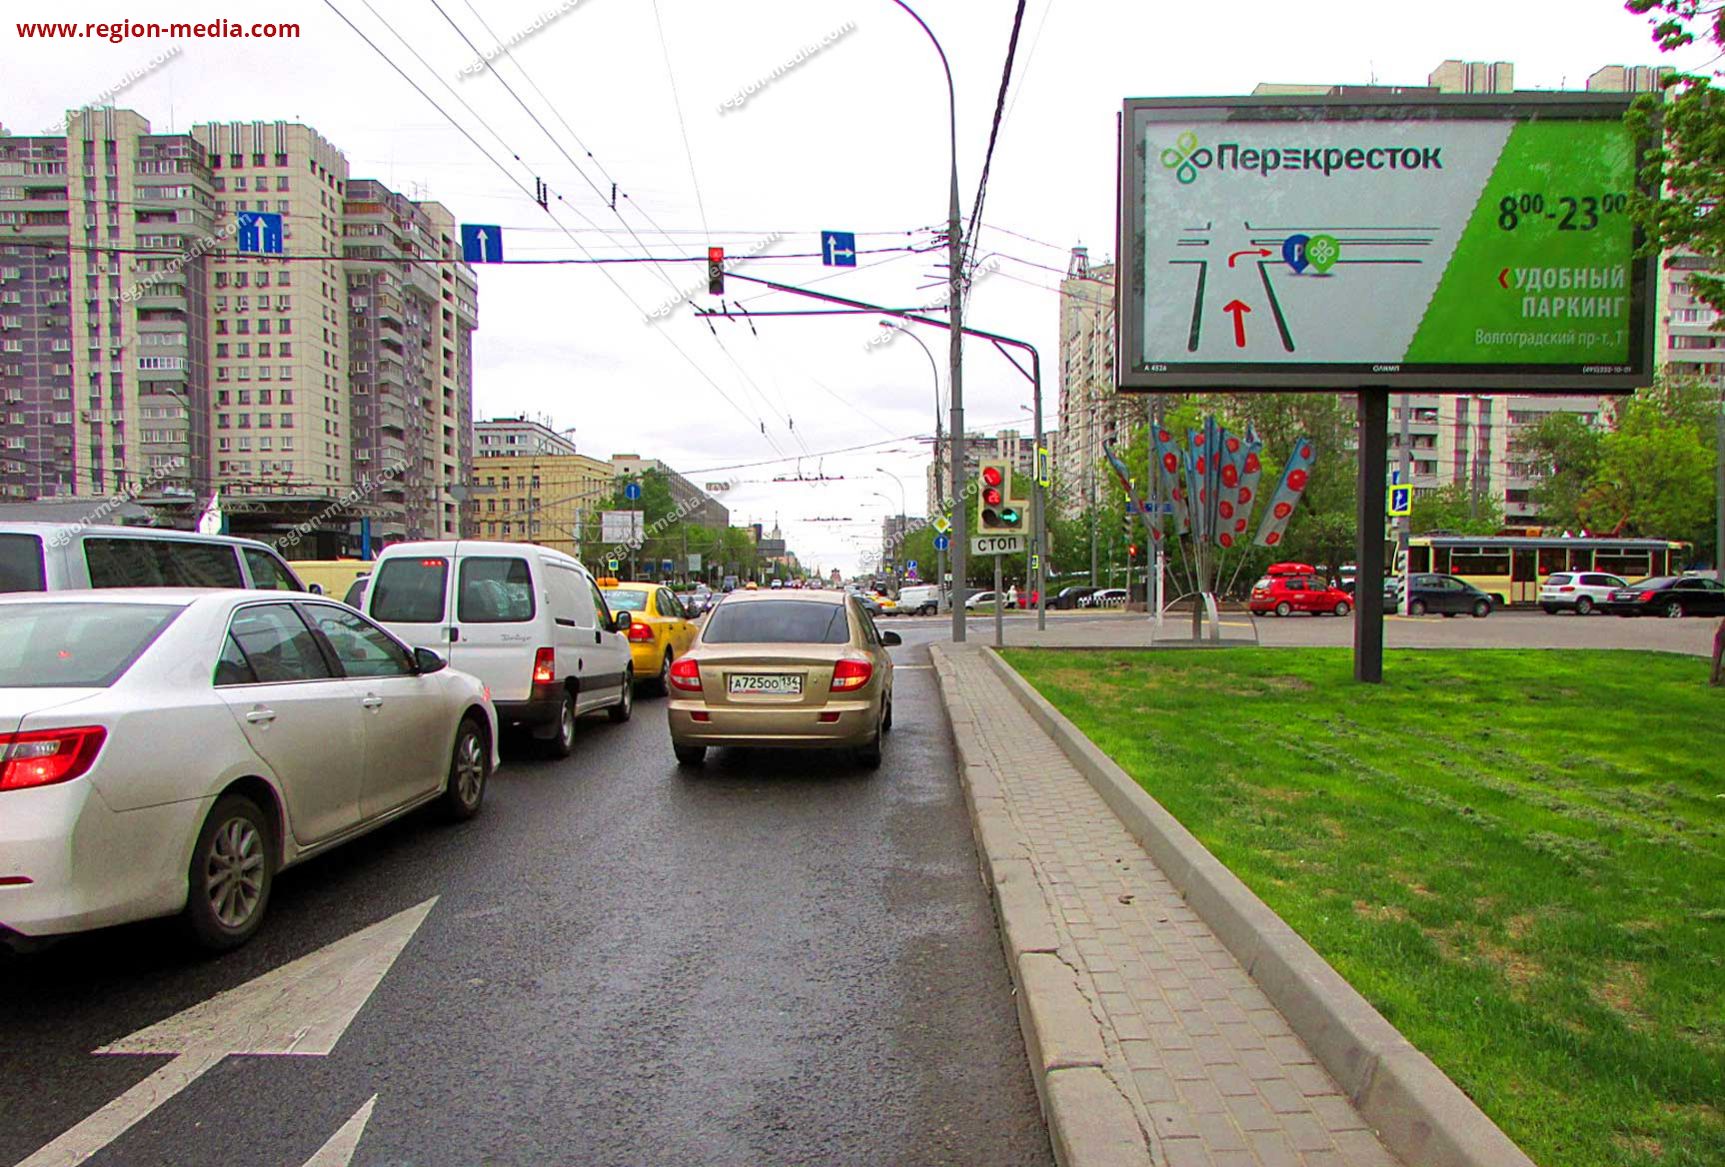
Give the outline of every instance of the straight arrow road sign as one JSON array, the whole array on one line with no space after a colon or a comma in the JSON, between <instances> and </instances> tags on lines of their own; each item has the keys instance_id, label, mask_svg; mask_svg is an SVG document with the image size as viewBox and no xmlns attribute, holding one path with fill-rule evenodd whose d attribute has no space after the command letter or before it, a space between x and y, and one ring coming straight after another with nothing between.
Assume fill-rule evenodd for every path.
<instances>
[{"instance_id":1,"label":"straight arrow road sign","mask_svg":"<svg viewBox=\"0 0 1725 1167\"><path fill-rule=\"evenodd\" d=\"M328 1056L438 900L434 897L312 953L99 1049L94 1053L171 1056L173 1060L17 1165L21 1167L74 1167L97 1153L230 1055Z\"/></svg>"},{"instance_id":2,"label":"straight arrow road sign","mask_svg":"<svg viewBox=\"0 0 1725 1167\"><path fill-rule=\"evenodd\" d=\"M460 231L464 261L470 264L503 262L504 257L501 226L492 224L460 224Z\"/></svg>"},{"instance_id":3,"label":"straight arrow road sign","mask_svg":"<svg viewBox=\"0 0 1725 1167\"><path fill-rule=\"evenodd\" d=\"M856 247L854 232L823 231L821 235L823 266L856 266Z\"/></svg>"}]
</instances>

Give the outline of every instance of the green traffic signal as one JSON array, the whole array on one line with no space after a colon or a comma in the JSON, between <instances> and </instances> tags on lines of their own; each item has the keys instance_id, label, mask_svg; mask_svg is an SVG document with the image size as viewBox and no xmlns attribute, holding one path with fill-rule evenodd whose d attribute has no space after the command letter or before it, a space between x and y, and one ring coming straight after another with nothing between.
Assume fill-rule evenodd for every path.
<instances>
[{"instance_id":1,"label":"green traffic signal","mask_svg":"<svg viewBox=\"0 0 1725 1167\"><path fill-rule=\"evenodd\" d=\"M1021 525L1023 515L1016 507L1004 507L999 510L998 517L1000 525L1015 527Z\"/></svg>"}]
</instances>

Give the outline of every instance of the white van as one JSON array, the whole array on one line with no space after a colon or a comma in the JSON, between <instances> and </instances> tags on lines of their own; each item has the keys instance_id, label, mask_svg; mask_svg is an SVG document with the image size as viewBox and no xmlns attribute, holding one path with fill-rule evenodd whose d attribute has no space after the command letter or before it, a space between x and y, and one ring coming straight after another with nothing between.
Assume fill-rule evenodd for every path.
<instances>
[{"instance_id":1,"label":"white van","mask_svg":"<svg viewBox=\"0 0 1725 1167\"><path fill-rule=\"evenodd\" d=\"M462 540L410 542L389 546L377 557L361 609L409 644L438 651L454 667L480 678L488 687L501 725L530 728L554 757L566 757L572 750L576 717L605 709L616 723L630 719L634 684L626 631L633 618L625 611L613 616L592 577L579 561L558 551L531 544Z\"/></svg>"},{"instance_id":2,"label":"white van","mask_svg":"<svg viewBox=\"0 0 1725 1167\"><path fill-rule=\"evenodd\" d=\"M932 615L938 613L942 589L934 585L913 585L901 588L897 602L899 614Z\"/></svg>"},{"instance_id":3,"label":"white van","mask_svg":"<svg viewBox=\"0 0 1725 1167\"><path fill-rule=\"evenodd\" d=\"M301 592L307 589L283 559L268 544L247 539L157 528L21 521L0 523L0 592L54 591L125 587L185 587L244 588Z\"/></svg>"}]
</instances>

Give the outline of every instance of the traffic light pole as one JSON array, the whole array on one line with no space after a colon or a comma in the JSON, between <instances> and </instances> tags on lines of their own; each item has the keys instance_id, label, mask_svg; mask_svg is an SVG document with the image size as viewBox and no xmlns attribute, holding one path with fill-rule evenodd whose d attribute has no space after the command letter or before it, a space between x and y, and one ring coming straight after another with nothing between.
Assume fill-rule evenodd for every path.
<instances>
[{"instance_id":1,"label":"traffic light pole","mask_svg":"<svg viewBox=\"0 0 1725 1167\"><path fill-rule=\"evenodd\" d=\"M1003 589L1003 555L994 555L994 647L999 648L1003 647L1003 613L1005 602L1005 595Z\"/></svg>"}]
</instances>

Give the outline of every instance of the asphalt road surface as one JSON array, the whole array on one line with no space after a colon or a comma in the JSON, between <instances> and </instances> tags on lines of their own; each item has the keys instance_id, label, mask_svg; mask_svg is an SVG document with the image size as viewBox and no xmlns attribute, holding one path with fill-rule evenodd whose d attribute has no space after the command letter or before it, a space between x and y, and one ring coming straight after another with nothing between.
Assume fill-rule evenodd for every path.
<instances>
[{"instance_id":1,"label":"asphalt road surface","mask_svg":"<svg viewBox=\"0 0 1725 1167\"><path fill-rule=\"evenodd\" d=\"M896 723L881 770L870 774L830 755L720 752L693 778L673 764L660 700L641 700L629 725L584 720L574 758L555 764L508 754L476 821L449 828L418 815L281 877L265 929L243 950L212 961L189 956L162 925L141 925L80 937L26 958L0 954L0 1164L24 1160L170 1063L170 1057L91 1052L435 897L435 903L327 1056L226 1056L96 1153L90 1164L306 1163L374 1094L378 1098L351 1161L357 1164L1045 1164L1051 1162L990 907L983 889L927 653L913 642L897 651ZM915 643L939 633L902 628Z\"/></svg>"}]
</instances>

